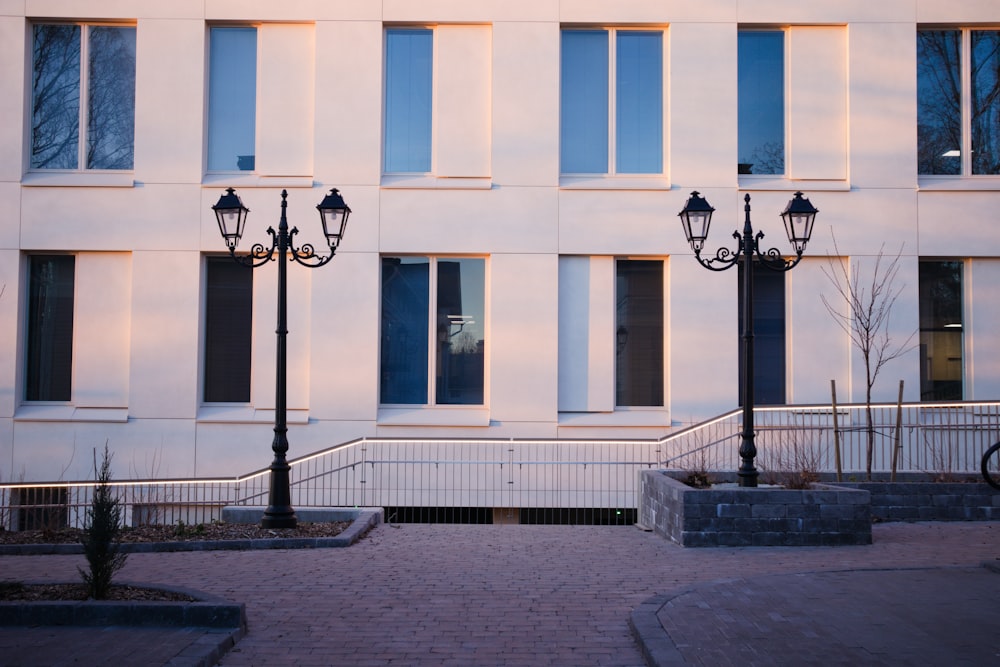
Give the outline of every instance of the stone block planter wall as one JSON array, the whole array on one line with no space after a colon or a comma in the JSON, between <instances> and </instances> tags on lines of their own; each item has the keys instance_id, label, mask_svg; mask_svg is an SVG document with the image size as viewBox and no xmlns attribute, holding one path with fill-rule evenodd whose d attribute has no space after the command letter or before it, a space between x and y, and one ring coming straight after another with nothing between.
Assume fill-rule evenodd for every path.
<instances>
[{"instance_id":1,"label":"stone block planter wall","mask_svg":"<svg viewBox=\"0 0 1000 667\"><path fill-rule=\"evenodd\" d=\"M871 497L871 511L873 519L880 521L979 521L1000 520L1000 493L983 482L956 483L934 482L844 482L836 485L868 491Z\"/></svg>"},{"instance_id":2,"label":"stone block planter wall","mask_svg":"<svg viewBox=\"0 0 1000 667\"><path fill-rule=\"evenodd\" d=\"M870 493L866 490L817 483L811 489L755 488L695 489L678 480L687 473L647 469L641 476L639 523L683 546L705 547L722 546L807 546L871 544Z\"/></svg>"}]
</instances>

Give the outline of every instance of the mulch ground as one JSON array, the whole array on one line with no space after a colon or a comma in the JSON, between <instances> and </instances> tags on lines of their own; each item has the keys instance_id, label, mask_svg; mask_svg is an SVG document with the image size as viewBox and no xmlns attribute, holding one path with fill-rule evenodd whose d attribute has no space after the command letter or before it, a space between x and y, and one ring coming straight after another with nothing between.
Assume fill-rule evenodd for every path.
<instances>
[{"instance_id":1,"label":"mulch ground","mask_svg":"<svg viewBox=\"0 0 1000 667\"><path fill-rule=\"evenodd\" d=\"M121 542L131 543L250 539L335 537L349 526L349 522L320 522L314 523L300 522L295 529L264 529L255 524L237 524L214 522L207 524L187 525L183 524L169 525L152 525L124 528L121 533ZM83 529L65 528L57 530L0 531L0 544L61 544L80 543L84 533Z\"/></svg>"},{"instance_id":2,"label":"mulch ground","mask_svg":"<svg viewBox=\"0 0 1000 667\"><path fill-rule=\"evenodd\" d=\"M349 522L300 523L293 529L264 529L254 524L231 524L216 522L210 524L157 526L142 526L122 529L121 542L136 543L212 540L240 540L251 539L335 537L349 526ZM11 581L0 581L0 601L67 601L88 599L87 589L82 583L70 584L27 584ZM58 530L0 531L0 544L61 544L80 543L85 533L82 529L67 528ZM190 596L163 590L130 586L113 585L106 599L114 601L194 601ZM85 560L81 560L81 568L86 566Z\"/></svg>"}]
</instances>

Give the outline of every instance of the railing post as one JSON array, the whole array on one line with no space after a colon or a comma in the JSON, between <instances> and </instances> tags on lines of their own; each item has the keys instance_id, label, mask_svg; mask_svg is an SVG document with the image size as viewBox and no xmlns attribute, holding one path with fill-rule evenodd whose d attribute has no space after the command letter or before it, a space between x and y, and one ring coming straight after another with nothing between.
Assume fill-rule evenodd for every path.
<instances>
[{"instance_id":1,"label":"railing post","mask_svg":"<svg viewBox=\"0 0 1000 667\"><path fill-rule=\"evenodd\" d=\"M897 410L896 429L891 464L891 472L890 481L895 482L897 469L898 456L902 446L901 440L902 418L902 406L904 386L904 381L900 379L897 406Z\"/></svg>"},{"instance_id":2,"label":"railing post","mask_svg":"<svg viewBox=\"0 0 1000 667\"><path fill-rule=\"evenodd\" d=\"M835 460L836 470L836 478L838 482L842 482L842 464L841 451L840 434L838 422L838 414L835 379L831 379L831 389L832 399L831 408L833 427Z\"/></svg>"}]
</instances>

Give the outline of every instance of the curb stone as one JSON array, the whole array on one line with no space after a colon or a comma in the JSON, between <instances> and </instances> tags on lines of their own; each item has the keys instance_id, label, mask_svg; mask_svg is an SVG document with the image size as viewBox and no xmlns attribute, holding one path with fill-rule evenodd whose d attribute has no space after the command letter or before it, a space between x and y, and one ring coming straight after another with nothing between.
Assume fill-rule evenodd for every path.
<instances>
[{"instance_id":1,"label":"curb stone","mask_svg":"<svg viewBox=\"0 0 1000 667\"><path fill-rule=\"evenodd\" d=\"M737 581L733 579L719 579L701 583L696 586L676 589L668 593L655 595L642 602L631 611L628 620L629 629L647 665L651 667L673 667L689 664L682 654L676 642L660 621L659 614L670 602L704 588L709 590L713 587ZM839 571L843 573L884 572L895 572L956 569L953 565L935 568L861 568ZM992 573L1000 574L1000 556L995 560L982 562L980 567ZM824 571L797 573L793 576L838 574L838 571ZM785 575L769 575L777 578Z\"/></svg>"},{"instance_id":2,"label":"curb stone","mask_svg":"<svg viewBox=\"0 0 1000 667\"><path fill-rule=\"evenodd\" d=\"M0 626L74 626L97 627L105 626L187 628L202 630L202 634L166 664L170 667L209 667L216 664L248 632L245 605L231 602L222 598L191 589L132 582L118 582L123 585L180 593L195 598L195 602L151 601L127 602L101 601L0 602ZM42 583L30 581L26 584Z\"/></svg>"},{"instance_id":3,"label":"curb stone","mask_svg":"<svg viewBox=\"0 0 1000 667\"><path fill-rule=\"evenodd\" d=\"M282 538L159 542L135 543L121 543L121 550L125 553L146 553L192 551L319 548L341 548L353 545L371 529L381 522L381 510L366 510L358 510L357 516L348 528L335 537L304 538ZM83 554L83 547L79 544L16 544L12 545L0 545L0 556L9 555L74 555Z\"/></svg>"}]
</instances>

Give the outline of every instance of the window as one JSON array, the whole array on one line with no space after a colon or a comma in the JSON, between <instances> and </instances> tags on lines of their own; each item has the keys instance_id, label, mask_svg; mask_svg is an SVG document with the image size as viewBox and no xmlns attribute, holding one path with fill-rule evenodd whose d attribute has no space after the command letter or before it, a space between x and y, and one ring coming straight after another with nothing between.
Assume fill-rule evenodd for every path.
<instances>
[{"instance_id":1,"label":"window","mask_svg":"<svg viewBox=\"0 0 1000 667\"><path fill-rule=\"evenodd\" d=\"M434 27L389 27L384 32L385 64L383 126L383 185L403 184L407 187L463 187L488 188L492 165L492 27L483 25L438 25Z\"/></svg>"},{"instance_id":2,"label":"window","mask_svg":"<svg viewBox=\"0 0 1000 667\"><path fill-rule=\"evenodd\" d=\"M208 156L207 167L209 171L253 171L255 166L256 94L257 72L257 29L252 27L213 27L210 32L210 52L208 118Z\"/></svg>"},{"instance_id":3,"label":"window","mask_svg":"<svg viewBox=\"0 0 1000 667\"><path fill-rule=\"evenodd\" d=\"M565 174L658 174L663 172L663 34L656 31L609 30L563 30L561 40L561 66L560 155L561 172Z\"/></svg>"},{"instance_id":4,"label":"window","mask_svg":"<svg viewBox=\"0 0 1000 667\"><path fill-rule=\"evenodd\" d=\"M253 271L226 256L206 258L205 336L204 359L204 386L203 395L205 403L220 402L245 403L250 401Z\"/></svg>"},{"instance_id":5,"label":"window","mask_svg":"<svg viewBox=\"0 0 1000 667\"><path fill-rule=\"evenodd\" d=\"M480 258L383 257L382 262L380 400L382 404L482 405L484 401L485 341L485 260Z\"/></svg>"},{"instance_id":6,"label":"window","mask_svg":"<svg viewBox=\"0 0 1000 667\"><path fill-rule=\"evenodd\" d=\"M762 405L780 405L786 402L785 300L785 273L771 270L754 261L753 265L753 305L754 349L753 367L754 389L754 403ZM744 354L742 341L743 329L743 293L744 265L741 261L738 267L739 310L738 315L740 386L739 402L743 404L743 382Z\"/></svg>"},{"instance_id":7,"label":"window","mask_svg":"<svg viewBox=\"0 0 1000 667\"><path fill-rule=\"evenodd\" d=\"M919 307L921 374L921 400L963 400L963 263L959 261L920 261L919 266Z\"/></svg>"},{"instance_id":8,"label":"window","mask_svg":"<svg viewBox=\"0 0 1000 667\"><path fill-rule=\"evenodd\" d=\"M72 396L72 377L75 257L71 255L33 255L28 257L28 304L26 344L25 401L70 401Z\"/></svg>"},{"instance_id":9,"label":"window","mask_svg":"<svg viewBox=\"0 0 1000 667\"><path fill-rule=\"evenodd\" d=\"M664 402L664 350L663 261L639 260L617 260L616 265L616 337L616 406L662 406Z\"/></svg>"},{"instance_id":10,"label":"window","mask_svg":"<svg viewBox=\"0 0 1000 667\"><path fill-rule=\"evenodd\" d=\"M918 172L923 175L1000 175L1000 30L950 30L925 30L917 32L918 156Z\"/></svg>"},{"instance_id":11,"label":"window","mask_svg":"<svg viewBox=\"0 0 1000 667\"><path fill-rule=\"evenodd\" d=\"M59 24L38 24L33 26L30 169L77 170L129 170L133 168L134 146L136 29L130 26Z\"/></svg>"},{"instance_id":12,"label":"window","mask_svg":"<svg viewBox=\"0 0 1000 667\"><path fill-rule=\"evenodd\" d=\"M433 33L430 29L391 29L386 31L385 128L384 161L386 173L431 172L432 92L432 67Z\"/></svg>"},{"instance_id":13,"label":"window","mask_svg":"<svg viewBox=\"0 0 1000 667\"><path fill-rule=\"evenodd\" d=\"M783 31L766 31L748 30L738 32L738 158L740 174L780 175L785 173L785 98L784 68L785 36Z\"/></svg>"}]
</instances>

